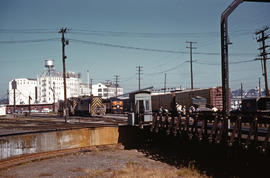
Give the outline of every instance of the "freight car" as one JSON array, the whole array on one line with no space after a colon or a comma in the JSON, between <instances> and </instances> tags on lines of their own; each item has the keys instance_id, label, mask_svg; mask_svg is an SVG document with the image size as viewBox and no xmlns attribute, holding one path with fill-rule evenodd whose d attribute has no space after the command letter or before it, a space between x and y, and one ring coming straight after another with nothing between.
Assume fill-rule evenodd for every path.
<instances>
[{"instance_id":1,"label":"freight car","mask_svg":"<svg viewBox=\"0 0 270 178\"><path fill-rule=\"evenodd\" d=\"M176 101L179 104L183 106L189 107L193 105L198 105L198 98L200 101L200 103L205 103L206 108L207 107L215 107L220 110L222 110L222 88L220 87L215 87L217 88L199 89L178 91L176 91L168 93L157 94L153 93L151 98L152 100L152 106L153 112L157 112L161 106L164 108L168 109L170 111L171 109L172 93L175 93Z\"/></svg>"},{"instance_id":2,"label":"freight car","mask_svg":"<svg viewBox=\"0 0 270 178\"><path fill-rule=\"evenodd\" d=\"M106 108L102 101L101 97L91 96L84 96L80 97L74 97L67 99L67 105L69 113L69 115L74 116L91 116L104 115L106 111ZM60 115L61 114L63 113L64 101L60 102L59 111Z\"/></svg>"}]
</instances>

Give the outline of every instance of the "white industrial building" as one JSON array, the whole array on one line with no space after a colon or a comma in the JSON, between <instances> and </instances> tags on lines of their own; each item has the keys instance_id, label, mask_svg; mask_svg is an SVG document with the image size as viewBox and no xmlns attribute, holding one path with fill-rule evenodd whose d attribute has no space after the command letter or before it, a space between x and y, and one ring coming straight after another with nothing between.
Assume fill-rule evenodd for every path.
<instances>
[{"instance_id":1,"label":"white industrial building","mask_svg":"<svg viewBox=\"0 0 270 178\"><path fill-rule=\"evenodd\" d=\"M83 84L82 82L80 85L80 96L90 96L91 92L91 88L90 90L91 87L87 84Z\"/></svg>"},{"instance_id":2,"label":"white industrial building","mask_svg":"<svg viewBox=\"0 0 270 178\"><path fill-rule=\"evenodd\" d=\"M122 95L123 95L123 88L119 88L121 87L117 86L117 94L116 91L116 85L111 83L99 83L92 86L92 92L94 96L100 96L104 99L114 97L117 95L117 96Z\"/></svg>"},{"instance_id":3,"label":"white industrial building","mask_svg":"<svg viewBox=\"0 0 270 178\"><path fill-rule=\"evenodd\" d=\"M51 103L56 102L60 100L64 100L64 90L63 77L63 73L55 71L54 68L53 60L46 60L45 63L46 70L37 78L38 98L38 103ZM80 94L80 82L81 84L80 74L77 74L73 72L67 72L66 75L66 92L67 98L74 97L78 97Z\"/></svg>"},{"instance_id":4,"label":"white industrial building","mask_svg":"<svg viewBox=\"0 0 270 178\"><path fill-rule=\"evenodd\" d=\"M54 61L50 59L45 61L45 69L42 74L35 79L21 78L15 80L17 85L17 89L15 90L16 98L16 105L28 104L29 95L32 99L30 100L31 104L50 104L56 102L60 100L64 100L64 94L63 73L55 71L54 66ZM83 84L81 81L81 75L73 72L66 72L66 90L67 98L73 97L84 96L93 94L95 96L100 96L105 99L121 95L123 95L123 89L110 82L104 83L100 83L92 85L92 87L88 84ZM13 106L13 98L12 81L9 82L9 104ZM117 87L117 92L115 91Z\"/></svg>"},{"instance_id":5,"label":"white industrial building","mask_svg":"<svg viewBox=\"0 0 270 178\"><path fill-rule=\"evenodd\" d=\"M16 81L15 98L16 102L15 103L16 105L29 104L29 95L32 99L30 101L31 105L35 103L35 95L36 91L37 81L36 79L23 78L19 78L17 79L13 79ZM12 105L14 104L14 91L12 88L12 81L9 82L9 104Z\"/></svg>"}]
</instances>

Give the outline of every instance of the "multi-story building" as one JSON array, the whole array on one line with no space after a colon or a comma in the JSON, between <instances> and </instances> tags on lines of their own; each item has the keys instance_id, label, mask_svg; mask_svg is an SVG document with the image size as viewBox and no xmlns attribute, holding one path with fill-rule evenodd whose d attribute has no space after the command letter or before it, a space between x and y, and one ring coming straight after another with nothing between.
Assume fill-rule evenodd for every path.
<instances>
[{"instance_id":1,"label":"multi-story building","mask_svg":"<svg viewBox=\"0 0 270 178\"><path fill-rule=\"evenodd\" d=\"M99 83L92 86L92 92L94 96L100 96L104 99L114 97L117 95L117 96L122 95L123 95L123 88L122 88L118 85L116 88L116 84L110 83ZM116 93L116 89L117 87L117 91Z\"/></svg>"},{"instance_id":2,"label":"multi-story building","mask_svg":"<svg viewBox=\"0 0 270 178\"><path fill-rule=\"evenodd\" d=\"M63 77L63 73L55 71L54 68L53 60L46 60L45 63L46 70L36 79L29 79L25 78L15 79L17 85L17 89L15 91L16 105L28 104L29 95L32 99L31 104L37 103L40 104L50 104L54 102L58 102L60 100L64 100L64 90ZM80 75L73 72L66 72L66 84L67 98L72 97L76 97L80 95L80 86L81 80ZM14 96L12 88L12 80L9 83L9 104L12 105L14 104L13 101Z\"/></svg>"},{"instance_id":3,"label":"multi-story building","mask_svg":"<svg viewBox=\"0 0 270 178\"><path fill-rule=\"evenodd\" d=\"M80 96L90 96L91 92L90 86L87 84L85 84L81 83L80 86Z\"/></svg>"},{"instance_id":4,"label":"multi-story building","mask_svg":"<svg viewBox=\"0 0 270 178\"><path fill-rule=\"evenodd\" d=\"M46 60L45 62L45 66L47 69L37 78L38 98L38 103L51 103L56 102L60 100L64 100L64 90L63 77L63 73L55 71L54 68L53 61L51 60ZM67 98L74 97L78 97L80 94L80 85L81 81L80 74L77 74L73 72L67 72L66 75L66 92Z\"/></svg>"},{"instance_id":5,"label":"multi-story building","mask_svg":"<svg viewBox=\"0 0 270 178\"><path fill-rule=\"evenodd\" d=\"M53 60L45 60L45 66L46 68L40 76L35 79L26 79L28 78L15 79L17 84L17 88L15 92L16 94L16 105L24 104L28 104L29 95L31 98L31 104L51 104L60 100L64 100L64 94L63 73L55 71L54 66ZM123 88L121 88L115 84L109 82L105 83L99 83L91 86L83 83L82 84L80 75L73 72L66 72L66 92L67 98L74 97L83 96L92 94L95 96L100 96L105 99L121 95L123 95ZM9 81L9 104L13 106L13 96L14 96L12 88L12 81ZM117 92L115 91L117 87Z\"/></svg>"},{"instance_id":6,"label":"multi-story building","mask_svg":"<svg viewBox=\"0 0 270 178\"><path fill-rule=\"evenodd\" d=\"M32 104L36 103L35 102L36 91L37 81L36 79L23 78L19 78L17 79L13 79L16 81L15 98L15 103L16 105L29 104L29 96L31 97L30 102ZM13 80L9 82L9 104L12 105L14 104L14 91L12 87L12 84Z\"/></svg>"}]
</instances>

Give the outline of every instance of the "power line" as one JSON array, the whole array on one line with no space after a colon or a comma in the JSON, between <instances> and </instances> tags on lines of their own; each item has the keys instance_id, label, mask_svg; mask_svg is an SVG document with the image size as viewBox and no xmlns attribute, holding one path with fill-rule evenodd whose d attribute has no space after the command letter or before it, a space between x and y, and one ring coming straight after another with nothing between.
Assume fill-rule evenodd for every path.
<instances>
[{"instance_id":1,"label":"power line","mask_svg":"<svg viewBox=\"0 0 270 178\"><path fill-rule=\"evenodd\" d=\"M149 73L145 73L145 75L155 75L169 72L177 69L182 66L184 66L182 65L188 61L185 61L175 66L165 70L158 72Z\"/></svg>"},{"instance_id":2,"label":"power line","mask_svg":"<svg viewBox=\"0 0 270 178\"><path fill-rule=\"evenodd\" d=\"M38 42L53 41L57 41L61 39L57 38L49 38L47 39L42 39L28 40L16 40L4 41L0 41L0 44L8 44L23 43L34 43Z\"/></svg>"},{"instance_id":3,"label":"power line","mask_svg":"<svg viewBox=\"0 0 270 178\"><path fill-rule=\"evenodd\" d=\"M138 50L145 51L153 52L170 53L178 53L187 54L187 53L183 51L169 50L157 49L145 48L129 46L121 45L106 43L91 41L82 40L74 39L69 39L74 42L78 42L88 44L101 46L110 47L126 49Z\"/></svg>"},{"instance_id":4,"label":"power line","mask_svg":"<svg viewBox=\"0 0 270 178\"><path fill-rule=\"evenodd\" d=\"M83 40L75 39L71 38L70 41L77 42L85 44L87 44L101 46L107 47L120 48L124 49L137 50L151 52L169 53L176 53L185 54L189 54L189 53L185 51L175 50L168 50L160 49L146 48L130 46L114 44L100 42L92 41ZM211 55L220 55L220 53L210 52L194 52L193 54ZM230 55L254 55L254 53L234 53Z\"/></svg>"},{"instance_id":5,"label":"power line","mask_svg":"<svg viewBox=\"0 0 270 178\"><path fill-rule=\"evenodd\" d=\"M240 64L254 62L256 61L252 60L240 60L242 61L229 62L229 64ZM214 63L209 63L205 62L193 61L193 62L198 64L209 65L219 66L222 64Z\"/></svg>"}]
</instances>

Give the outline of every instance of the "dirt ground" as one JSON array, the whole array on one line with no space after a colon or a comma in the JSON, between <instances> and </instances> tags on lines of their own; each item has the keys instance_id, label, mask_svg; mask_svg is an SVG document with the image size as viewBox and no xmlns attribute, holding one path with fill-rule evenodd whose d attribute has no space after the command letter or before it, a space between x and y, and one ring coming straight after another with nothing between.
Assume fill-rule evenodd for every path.
<instances>
[{"instance_id":1,"label":"dirt ground","mask_svg":"<svg viewBox=\"0 0 270 178\"><path fill-rule=\"evenodd\" d=\"M104 147L100 148L95 147L95 148L80 151L69 155L33 161L17 166L12 167L5 170L0 170L0 177L10 178L31 177L80 177L78 178L87 177L127 177L146 177L161 178L169 177L167 178L176 177L207 177L201 174L193 168L180 168L178 169L165 163L147 158L144 154L134 149L132 150L125 150L121 147L108 148Z\"/></svg>"}]
</instances>

